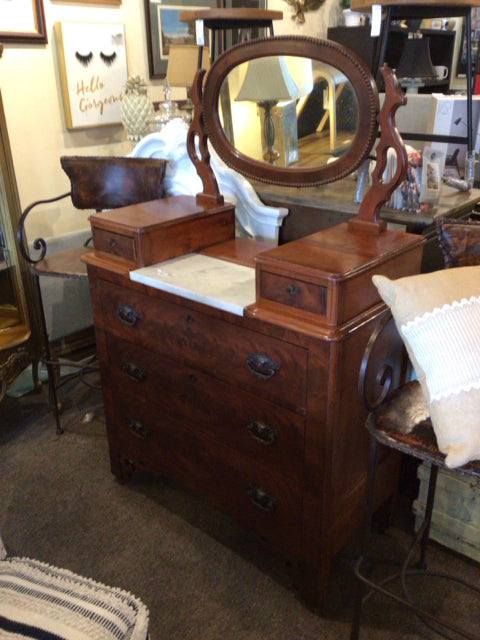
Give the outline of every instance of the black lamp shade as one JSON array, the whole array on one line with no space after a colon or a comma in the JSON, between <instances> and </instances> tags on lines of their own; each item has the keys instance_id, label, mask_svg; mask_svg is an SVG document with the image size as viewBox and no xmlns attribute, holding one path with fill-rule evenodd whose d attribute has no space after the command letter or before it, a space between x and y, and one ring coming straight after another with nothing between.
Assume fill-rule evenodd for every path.
<instances>
[{"instance_id":1,"label":"black lamp shade","mask_svg":"<svg viewBox=\"0 0 480 640\"><path fill-rule=\"evenodd\" d=\"M421 38L409 38L405 40L400 59L396 70L396 74L399 79L404 78L434 78L435 75L430 55L430 37L423 37Z\"/></svg>"}]
</instances>

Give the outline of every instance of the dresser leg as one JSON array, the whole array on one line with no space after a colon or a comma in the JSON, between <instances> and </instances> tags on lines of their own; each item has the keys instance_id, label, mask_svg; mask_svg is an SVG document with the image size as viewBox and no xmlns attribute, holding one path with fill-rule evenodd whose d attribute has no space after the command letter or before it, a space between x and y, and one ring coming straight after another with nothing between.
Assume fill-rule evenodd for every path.
<instances>
[{"instance_id":1,"label":"dresser leg","mask_svg":"<svg viewBox=\"0 0 480 640\"><path fill-rule=\"evenodd\" d=\"M129 480L135 472L136 468L134 463L130 460L126 459L119 455L110 454L110 465L112 474L116 477L119 482L123 484Z\"/></svg>"},{"instance_id":2,"label":"dresser leg","mask_svg":"<svg viewBox=\"0 0 480 640\"><path fill-rule=\"evenodd\" d=\"M294 574L294 580L303 600L313 609L317 609L325 604L327 600L330 577L331 563L331 558L326 552L320 561L320 566L315 565L313 561L310 563L305 562L303 565L298 567Z\"/></svg>"}]
</instances>

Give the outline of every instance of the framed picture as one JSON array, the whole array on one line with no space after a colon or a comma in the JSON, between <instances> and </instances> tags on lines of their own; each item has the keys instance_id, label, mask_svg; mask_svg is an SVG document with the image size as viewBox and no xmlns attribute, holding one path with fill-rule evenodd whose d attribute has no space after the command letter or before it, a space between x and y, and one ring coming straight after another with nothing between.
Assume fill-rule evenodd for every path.
<instances>
[{"instance_id":1,"label":"framed picture","mask_svg":"<svg viewBox=\"0 0 480 640\"><path fill-rule=\"evenodd\" d=\"M4 42L34 44L44 44L48 43L43 3L43 0L0 0L0 41Z\"/></svg>"},{"instance_id":2,"label":"framed picture","mask_svg":"<svg viewBox=\"0 0 480 640\"><path fill-rule=\"evenodd\" d=\"M128 76L124 25L115 23L56 22L55 27L57 37L59 61L63 98L67 128L73 129L121 123L121 102L123 90Z\"/></svg>"},{"instance_id":3,"label":"framed picture","mask_svg":"<svg viewBox=\"0 0 480 640\"><path fill-rule=\"evenodd\" d=\"M454 95L432 94L427 129L427 133L462 137L466 137L468 132L467 125L467 95ZM455 166L463 178L467 148L467 144L458 142L435 142L430 143L431 148L443 152L446 166ZM480 96L473 96L472 103L472 118L473 148L477 150L480 138Z\"/></svg>"},{"instance_id":4,"label":"framed picture","mask_svg":"<svg viewBox=\"0 0 480 640\"><path fill-rule=\"evenodd\" d=\"M191 9L212 8L217 6L217 0L145 0L145 8L149 70L150 78L165 78L167 71L169 47L170 43L187 44L196 44L195 22L184 22L179 20L179 12Z\"/></svg>"},{"instance_id":5,"label":"framed picture","mask_svg":"<svg viewBox=\"0 0 480 640\"><path fill-rule=\"evenodd\" d=\"M468 55L467 54L467 41L465 20L463 20L461 29L460 40L456 57L456 68L454 67L456 78L466 78L467 72ZM472 49L471 55L472 61L472 70L473 74L476 74L478 60L478 45L480 33L480 30L474 28L471 33Z\"/></svg>"}]
</instances>

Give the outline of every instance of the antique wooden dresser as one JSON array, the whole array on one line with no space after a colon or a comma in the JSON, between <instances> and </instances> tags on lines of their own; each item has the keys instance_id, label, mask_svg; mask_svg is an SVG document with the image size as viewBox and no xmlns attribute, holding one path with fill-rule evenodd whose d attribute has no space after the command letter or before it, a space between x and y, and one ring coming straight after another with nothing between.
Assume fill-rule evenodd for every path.
<instances>
[{"instance_id":1,"label":"antique wooden dresser","mask_svg":"<svg viewBox=\"0 0 480 640\"><path fill-rule=\"evenodd\" d=\"M368 440L364 424L366 410L358 393L358 380L365 348L372 333L386 311L370 278L376 272L396 278L420 271L422 241L419 236L369 226L342 224L272 249L251 239L235 238L234 207L210 191L197 197L178 196L91 215L94 251L86 258L92 295L112 472L123 481L138 468L170 477L229 513L266 545L289 560L300 592L309 602L320 603L326 594L331 560L361 523L364 503ZM393 496L398 459L386 455L381 462L382 481L378 483L377 506ZM382 358L399 361L400 341L394 332L382 342Z\"/></svg>"}]
</instances>

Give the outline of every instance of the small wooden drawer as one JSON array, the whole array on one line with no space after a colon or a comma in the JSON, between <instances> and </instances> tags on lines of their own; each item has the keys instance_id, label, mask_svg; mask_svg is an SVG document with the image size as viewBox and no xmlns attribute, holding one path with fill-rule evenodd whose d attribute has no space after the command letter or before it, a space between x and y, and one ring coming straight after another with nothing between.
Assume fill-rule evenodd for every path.
<instances>
[{"instance_id":1,"label":"small wooden drawer","mask_svg":"<svg viewBox=\"0 0 480 640\"><path fill-rule=\"evenodd\" d=\"M273 548L288 555L298 549L300 533L301 495L301 478L294 479L283 476L276 467L268 468L201 432L192 424L182 421L176 421L164 416L153 416L149 403L135 401L131 406L125 398L106 408L108 433L113 470L126 463L170 477L229 513L248 528L267 540Z\"/></svg>"},{"instance_id":2,"label":"small wooden drawer","mask_svg":"<svg viewBox=\"0 0 480 640\"><path fill-rule=\"evenodd\" d=\"M283 276L265 271L259 273L260 279L260 297L267 299L299 309L311 312L321 316L326 316L327 310L327 298L328 290L326 286L322 286L318 284L304 281L299 279Z\"/></svg>"},{"instance_id":3,"label":"small wooden drawer","mask_svg":"<svg viewBox=\"0 0 480 640\"><path fill-rule=\"evenodd\" d=\"M94 228L92 230L92 238L95 249L112 255L118 257L123 258L129 261L136 262L136 256L135 241L133 237L124 235L111 231Z\"/></svg>"},{"instance_id":4,"label":"small wooden drawer","mask_svg":"<svg viewBox=\"0 0 480 640\"><path fill-rule=\"evenodd\" d=\"M307 349L258 333L190 308L130 289L99 280L96 294L102 317L97 317L96 322L115 335L175 361L180 362L273 402L278 403L302 414L306 411L306 387Z\"/></svg>"},{"instance_id":5,"label":"small wooden drawer","mask_svg":"<svg viewBox=\"0 0 480 640\"><path fill-rule=\"evenodd\" d=\"M300 476L303 466L304 438L304 417L293 412L213 378L204 373L158 355L150 350L142 349L138 345L107 336L109 359L109 380L113 388L122 389L122 395L127 396L134 402L140 396L152 404L152 414L158 416L168 415L180 421L193 421L200 430L237 449L259 463L283 469L286 474L293 478Z\"/></svg>"}]
</instances>

